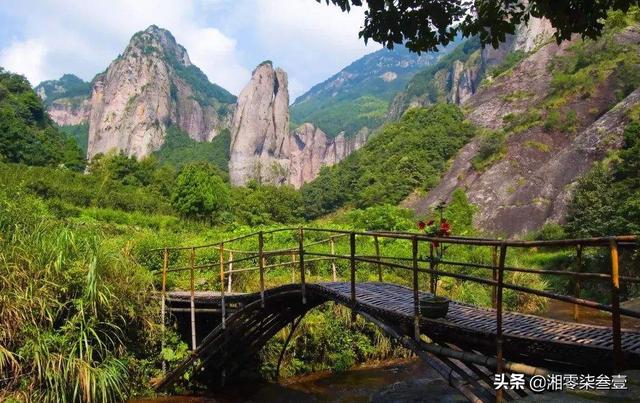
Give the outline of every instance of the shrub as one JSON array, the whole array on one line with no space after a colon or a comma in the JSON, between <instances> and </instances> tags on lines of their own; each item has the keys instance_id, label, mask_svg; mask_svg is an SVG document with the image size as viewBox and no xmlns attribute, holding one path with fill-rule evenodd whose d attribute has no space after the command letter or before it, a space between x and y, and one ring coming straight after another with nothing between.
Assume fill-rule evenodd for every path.
<instances>
[{"instance_id":1,"label":"shrub","mask_svg":"<svg viewBox=\"0 0 640 403\"><path fill-rule=\"evenodd\" d=\"M231 202L229 188L218 175L217 169L206 163L186 164L181 170L178 176L171 198L171 202L176 211L184 217L192 219L214 221L219 220L223 213L229 209Z\"/></svg>"}]
</instances>

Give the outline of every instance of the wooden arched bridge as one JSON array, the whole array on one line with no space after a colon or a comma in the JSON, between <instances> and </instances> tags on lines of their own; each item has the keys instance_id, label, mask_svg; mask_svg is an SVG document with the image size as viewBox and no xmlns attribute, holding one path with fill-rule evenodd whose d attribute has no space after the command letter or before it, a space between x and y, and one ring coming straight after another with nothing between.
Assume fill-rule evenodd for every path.
<instances>
[{"instance_id":1,"label":"wooden arched bridge","mask_svg":"<svg viewBox=\"0 0 640 403\"><path fill-rule=\"evenodd\" d=\"M640 331L625 328L622 317L640 319L640 312L620 307L621 289L640 283L640 278L620 275L620 262L630 262L639 240L634 236L548 241L514 241L458 237L436 238L413 233L383 232L357 232L312 228L286 228L254 233L208 245L162 248L162 328L171 314L177 319L176 323L190 340L193 353L175 368L168 368L157 389L166 389L188 371L199 374L203 368L209 376L230 377L272 337L288 325L292 326L280 359L293 332L306 312L328 301L343 305L377 325L388 335L419 355L471 401L511 400L526 395L527 391L494 391L493 374L500 373L521 373L528 377L559 372L600 374L640 368ZM581 306L610 313L610 326L601 326L555 320L505 309L505 293L521 298L547 298L573 304L575 320L579 317ZM451 301L446 317L430 318L421 313L420 298L445 291L438 285L440 280L478 283L491 288L492 308ZM526 259L526 254L536 250L561 251L571 262L564 270L517 267L509 262ZM573 295L565 295L526 286L526 275L570 277ZM587 281L601 282L608 291L608 303L581 298L581 285ZM268 249L268 244L278 244L280 249ZM637 268L623 268L625 272L637 272Z\"/></svg>"}]
</instances>

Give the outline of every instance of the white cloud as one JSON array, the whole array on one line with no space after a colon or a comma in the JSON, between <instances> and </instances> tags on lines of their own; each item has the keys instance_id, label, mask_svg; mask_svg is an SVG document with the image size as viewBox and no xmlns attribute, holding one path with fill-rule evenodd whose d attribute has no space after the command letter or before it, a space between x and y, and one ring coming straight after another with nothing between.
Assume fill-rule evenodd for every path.
<instances>
[{"instance_id":1,"label":"white cloud","mask_svg":"<svg viewBox=\"0 0 640 403\"><path fill-rule=\"evenodd\" d=\"M218 30L214 28L204 28L200 29L186 29L184 32L176 33L176 39L183 44L187 50L191 59L192 63L201 68L207 75L210 81L222 85L228 90L236 94L240 91L250 78L250 72L238 62L236 55L236 41L224 35Z\"/></svg>"},{"instance_id":2,"label":"white cloud","mask_svg":"<svg viewBox=\"0 0 640 403\"><path fill-rule=\"evenodd\" d=\"M0 65L6 69L13 72L19 72L28 77L33 85L37 84L46 76L44 70L44 60L46 56L46 50L43 44L36 40L29 40L20 42L14 42L6 48L0 51Z\"/></svg>"},{"instance_id":3,"label":"white cloud","mask_svg":"<svg viewBox=\"0 0 640 403\"><path fill-rule=\"evenodd\" d=\"M34 85L45 79L55 79L66 73L74 73L87 80L105 69L124 48L133 34L153 24L168 29L187 50L193 62L205 72L210 80L237 94L248 81L251 70L264 59L270 59L289 73L291 99L338 71L357 58L380 47L375 44L366 47L357 35L363 20L363 10L357 7L349 14L341 12L338 7L319 4L312 0L114 0L107 1L65 0L22 0L0 9L0 25L9 21L20 30L7 38L0 35L0 65L27 76Z\"/></svg>"}]
</instances>

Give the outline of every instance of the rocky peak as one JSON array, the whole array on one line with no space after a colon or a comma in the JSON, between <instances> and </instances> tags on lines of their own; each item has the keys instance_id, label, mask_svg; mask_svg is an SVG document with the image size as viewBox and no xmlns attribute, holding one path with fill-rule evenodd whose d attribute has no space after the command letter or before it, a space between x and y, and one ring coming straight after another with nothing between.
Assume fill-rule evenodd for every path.
<instances>
[{"instance_id":1,"label":"rocky peak","mask_svg":"<svg viewBox=\"0 0 640 403\"><path fill-rule=\"evenodd\" d=\"M197 141L211 141L223 128L228 127L235 97L222 88L209 82L205 74L191 62L185 48L178 44L170 32L153 25L145 30L135 34L121 56L111 63L107 71L95 77L92 91L89 121L89 134L88 157L114 150L139 157L143 157L160 148L164 142L168 126L175 126Z\"/></svg>"},{"instance_id":2,"label":"rocky peak","mask_svg":"<svg viewBox=\"0 0 640 403\"><path fill-rule=\"evenodd\" d=\"M192 65L186 50L184 47L178 44L172 34L167 30L160 28L155 25L152 25L145 30L136 33L132 38L124 53L124 56L131 52L141 52L147 55L159 51L161 51L165 57L175 59L175 61L185 67Z\"/></svg>"},{"instance_id":3,"label":"rocky peak","mask_svg":"<svg viewBox=\"0 0 640 403\"><path fill-rule=\"evenodd\" d=\"M250 81L239 95L235 114L232 121L229 171L232 184L237 185L243 185L250 179L274 183L283 183L283 172L288 168L288 161L282 159L278 154L282 152L282 146L289 136L289 100L287 74L280 68L274 69L270 60L262 63L254 70Z\"/></svg>"},{"instance_id":4,"label":"rocky peak","mask_svg":"<svg viewBox=\"0 0 640 403\"><path fill-rule=\"evenodd\" d=\"M365 128L347 140L343 131L333 138L311 123L305 123L289 133L289 101L286 72L279 68L274 69L270 60L260 64L253 72L251 80L239 95L236 111L232 121L229 172L232 185L244 185L250 180L274 184L288 184L297 188L316 177L322 166L335 164L365 143L370 132Z\"/></svg>"}]
</instances>

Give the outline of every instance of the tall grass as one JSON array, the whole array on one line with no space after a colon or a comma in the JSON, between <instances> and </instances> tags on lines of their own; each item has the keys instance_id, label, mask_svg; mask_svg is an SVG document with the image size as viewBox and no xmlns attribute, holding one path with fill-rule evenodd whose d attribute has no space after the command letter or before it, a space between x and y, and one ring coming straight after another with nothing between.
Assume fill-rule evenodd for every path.
<instances>
[{"instance_id":1,"label":"tall grass","mask_svg":"<svg viewBox=\"0 0 640 403\"><path fill-rule=\"evenodd\" d=\"M0 399L67 402L84 401L121 401L141 384L140 379L151 376L150 372L132 372L129 368L153 367L138 364L159 353L151 354L159 346L154 316L158 311L148 299L152 285L151 275L122 251L107 247L101 234L93 229L70 225L51 218L40 201L28 196L7 194L0 192Z\"/></svg>"}]
</instances>

